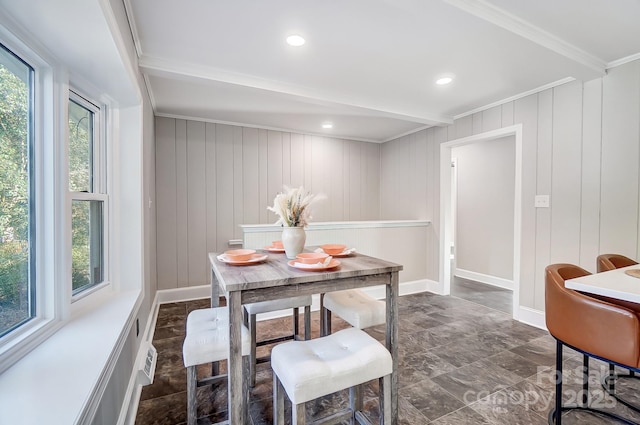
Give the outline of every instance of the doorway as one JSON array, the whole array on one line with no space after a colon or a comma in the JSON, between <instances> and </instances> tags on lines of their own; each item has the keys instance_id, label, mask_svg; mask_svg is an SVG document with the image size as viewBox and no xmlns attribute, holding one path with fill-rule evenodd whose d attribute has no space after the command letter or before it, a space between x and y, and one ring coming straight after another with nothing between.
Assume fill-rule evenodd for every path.
<instances>
[{"instance_id":1,"label":"doorway","mask_svg":"<svg viewBox=\"0 0 640 425\"><path fill-rule=\"evenodd\" d=\"M510 136L515 145L514 166L513 229L512 272L513 278L512 284L513 293L511 311L514 318L518 319L520 280L520 262L522 179L522 124L515 125L455 140L441 144L440 159L440 215L441 219L440 228L440 280L439 285L442 293L447 295L451 294L452 262L452 247L454 243L454 229L453 209L455 205L452 199L452 184L455 174L451 172L452 156L452 150L457 147L504 138Z\"/></svg>"}]
</instances>

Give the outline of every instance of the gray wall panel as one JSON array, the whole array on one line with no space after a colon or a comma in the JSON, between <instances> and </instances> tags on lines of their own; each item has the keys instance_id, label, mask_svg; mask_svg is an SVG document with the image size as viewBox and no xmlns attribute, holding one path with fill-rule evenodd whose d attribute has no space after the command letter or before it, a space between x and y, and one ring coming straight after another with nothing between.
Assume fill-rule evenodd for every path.
<instances>
[{"instance_id":1,"label":"gray wall panel","mask_svg":"<svg viewBox=\"0 0 640 425\"><path fill-rule=\"evenodd\" d=\"M640 61L634 61L609 70L607 76L588 82L572 82L485 110L456 120L453 125L426 129L428 150L416 150L415 154L427 169L427 216L422 218L432 221L427 250L430 259L428 272L431 279L437 280L439 271L439 170L439 143L467 135L470 127L472 134L520 123L523 127L522 229L520 305L544 311L544 268L552 262L567 261L578 263L594 273L597 253L616 252L638 259L640 249L639 223L640 181ZM406 150L414 143L412 137L404 136L381 145L380 190L381 208L380 219L411 218L409 211L419 210L422 200L413 197L409 205L396 201L396 193L405 193L406 180L398 179L399 167L413 171L402 179L420 181L420 172L408 162ZM551 208L534 208L535 194L551 196ZM432 138L435 160L430 156Z\"/></svg>"},{"instance_id":2,"label":"gray wall panel","mask_svg":"<svg viewBox=\"0 0 640 425\"><path fill-rule=\"evenodd\" d=\"M206 156L205 123L190 121L187 124L187 137L189 141L187 145L187 201L188 207L187 211L188 247L187 253L188 257L189 281L197 280L206 282L208 274L207 261L206 255L200 255L206 248L206 172Z\"/></svg>"},{"instance_id":3,"label":"gray wall panel","mask_svg":"<svg viewBox=\"0 0 640 425\"><path fill-rule=\"evenodd\" d=\"M600 203L601 166L600 161L602 134L602 80L598 79L585 83L583 89L582 149L582 175L580 225L580 266L586 269L592 269L596 258L599 253Z\"/></svg>"},{"instance_id":4,"label":"gray wall panel","mask_svg":"<svg viewBox=\"0 0 640 425\"><path fill-rule=\"evenodd\" d=\"M551 219L551 241L550 258L552 263L565 262L579 265L580 259L580 216L581 210L582 128L582 83L574 82L554 88L552 159L552 184L551 199L553 203Z\"/></svg>"},{"instance_id":5,"label":"gray wall panel","mask_svg":"<svg viewBox=\"0 0 640 425\"><path fill-rule=\"evenodd\" d=\"M379 219L379 178L380 150L377 144L276 131L161 117L156 117L157 144L156 165L157 208L158 280L160 289L202 285L208 283L207 253L229 250L228 240L242 238L239 224L268 224L276 221L276 216L267 210L276 194L282 191L284 184L296 187L302 185L316 193L323 193L328 197L313 208L313 221L374 220Z\"/></svg>"},{"instance_id":6,"label":"gray wall panel","mask_svg":"<svg viewBox=\"0 0 640 425\"><path fill-rule=\"evenodd\" d=\"M176 156L175 158L176 166L176 233L177 277L178 287L183 287L188 286L189 282L188 257L188 200L187 193L188 189L187 156L187 141L186 120L176 120L175 146Z\"/></svg>"},{"instance_id":7,"label":"gray wall panel","mask_svg":"<svg viewBox=\"0 0 640 425\"><path fill-rule=\"evenodd\" d=\"M176 155L175 119L156 118L155 130L156 134L156 206L157 228L156 237L158 289L165 289L174 288L177 281L177 250L176 227Z\"/></svg>"},{"instance_id":8,"label":"gray wall panel","mask_svg":"<svg viewBox=\"0 0 640 425\"><path fill-rule=\"evenodd\" d=\"M640 60L608 71L608 76L603 79L602 142L601 220L600 243L603 250L607 252L617 252L634 258L638 257L638 193L640 134Z\"/></svg>"}]
</instances>

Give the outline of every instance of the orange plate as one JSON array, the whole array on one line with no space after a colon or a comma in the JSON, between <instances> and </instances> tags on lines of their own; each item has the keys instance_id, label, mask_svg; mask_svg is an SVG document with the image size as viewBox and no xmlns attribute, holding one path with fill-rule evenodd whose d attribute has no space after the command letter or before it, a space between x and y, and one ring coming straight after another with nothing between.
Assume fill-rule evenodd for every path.
<instances>
[{"instance_id":1,"label":"orange plate","mask_svg":"<svg viewBox=\"0 0 640 425\"><path fill-rule=\"evenodd\" d=\"M626 274L633 277L640 278L640 269L629 269L631 270L626 270L625 273Z\"/></svg>"},{"instance_id":2,"label":"orange plate","mask_svg":"<svg viewBox=\"0 0 640 425\"><path fill-rule=\"evenodd\" d=\"M342 258L351 256L355 254L354 252L350 252L352 253L348 253L344 254L342 253L338 254L334 254L330 256L335 257Z\"/></svg>"},{"instance_id":3,"label":"orange plate","mask_svg":"<svg viewBox=\"0 0 640 425\"><path fill-rule=\"evenodd\" d=\"M231 260L227 258L223 255L218 256L218 259L222 262L232 265L249 265L259 263L267 259L269 255L265 254L253 254L249 260L243 261L237 261Z\"/></svg>"},{"instance_id":4,"label":"orange plate","mask_svg":"<svg viewBox=\"0 0 640 425\"><path fill-rule=\"evenodd\" d=\"M327 266L313 267L305 266L307 267L299 267L295 265L296 261L297 260L290 260L287 264L291 267L293 267L300 270L309 271L322 271L327 270L338 267L341 264L339 260L332 259L328 265Z\"/></svg>"},{"instance_id":5,"label":"orange plate","mask_svg":"<svg viewBox=\"0 0 640 425\"><path fill-rule=\"evenodd\" d=\"M286 249L282 248L278 248L274 246L266 246L268 247L264 247L264 250L275 253L284 253Z\"/></svg>"}]
</instances>

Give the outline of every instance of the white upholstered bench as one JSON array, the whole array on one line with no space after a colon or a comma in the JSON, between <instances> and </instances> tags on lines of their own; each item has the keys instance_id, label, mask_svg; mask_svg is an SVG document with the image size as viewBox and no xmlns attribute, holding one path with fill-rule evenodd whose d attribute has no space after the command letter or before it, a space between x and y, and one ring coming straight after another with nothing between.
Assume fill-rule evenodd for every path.
<instances>
[{"instance_id":1,"label":"white upholstered bench","mask_svg":"<svg viewBox=\"0 0 640 425\"><path fill-rule=\"evenodd\" d=\"M250 386L254 388L256 380L256 368L258 363L268 362L270 358L267 356L261 358L257 358L256 353L257 346L269 345L288 340L295 340L299 339L299 308L304 307L304 340L310 339L311 335L311 313L310 309L312 302L311 294L297 297L279 299L246 304L244 306L244 323L249 329L251 341L250 362ZM293 333L285 336L273 338L265 339L258 341L256 334L256 317L258 314L271 312L286 309L293 309Z\"/></svg>"},{"instance_id":2,"label":"white upholstered bench","mask_svg":"<svg viewBox=\"0 0 640 425\"><path fill-rule=\"evenodd\" d=\"M215 375L199 380L197 378L197 366L202 364L215 363L213 370L217 373L217 362L227 359L229 348L229 316L227 307L218 307L195 310L189 313L186 324L186 335L183 345L183 358L184 364L187 369L187 413L188 425L195 425L197 421L197 387L209 385L220 380L227 380L227 375ZM243 369L248 370L250 349L251 343L248 330L244 325L241 330L242 340ZM247 404L249 393L248 373L243 373L243 410L248 413Z\"/></svg>"},{"instance_id":3,"label":"white upholstered bench","mask_svg":"<svg viewBox=\"0 0 640 425\"><path fill-rule=\"evenodd\" d=\"M307 341L288 342L274 347L271 356L271 364L273 371L273 405L274 424L284 425L284 390L292 404L292 425L305 424L305 402L349 388L350 401L349 408L313 423L329 422L334 423L350 418L362 424L368 424L366 417L360 412L362 408L362 395L360 385L374 379L379 379L380 395L380 413L384 420L384 424L390 424L390 394L391 375L393 367L390 353L383 345L360 329L348 328L331 335Z\"/></svg>"},{"instance_id":4,"label":"white upholstered bench","mask_svg":"<svg viewBox=\"0 0 640 425\"><path fill-rule=\"evenodd\" d=\"M385 323L386 317L386 306L385 302L374 298L359 289L352 289L325 293L323 297L323 310L321 313L321 335L326 335L331 334L331 313L335 314L347 322L352 326L359 329L363 329Z\"/></svg>"}]
</instances>

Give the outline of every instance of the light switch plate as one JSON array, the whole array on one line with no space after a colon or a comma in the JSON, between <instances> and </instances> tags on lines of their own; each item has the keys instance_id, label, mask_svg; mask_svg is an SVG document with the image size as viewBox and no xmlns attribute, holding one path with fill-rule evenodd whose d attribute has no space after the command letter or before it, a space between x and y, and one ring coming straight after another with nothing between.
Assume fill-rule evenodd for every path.
<instances>
[{"instance_id":1,"label":"light switch plate","mask_svg":"<svg viewBox=\"0 0 640 425\"><path fill-rule=\"evenodd\" d=\"M535 207L538 208L549 208L549 195L536 195L535 198Z\"/></svg>"}]
</instances>

